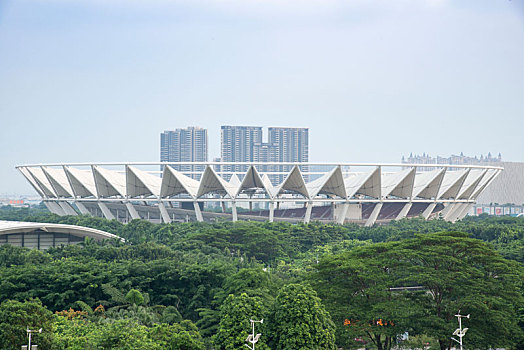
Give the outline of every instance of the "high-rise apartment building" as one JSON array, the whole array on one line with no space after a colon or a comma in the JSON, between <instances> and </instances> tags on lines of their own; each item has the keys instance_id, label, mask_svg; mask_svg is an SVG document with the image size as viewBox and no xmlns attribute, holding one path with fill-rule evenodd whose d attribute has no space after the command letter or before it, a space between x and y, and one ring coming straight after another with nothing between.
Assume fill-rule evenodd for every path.
<instances>
[{"instance_id":1,"label":"high-rise apartment building","mask_svg":"<svg viewBox=\"0 0 524 350\"><path fill-rule=\"evenodd\" d=\"M308 162L309 158L309 141L308 128L268 127L268 143L272 149L270 152L270 162ZM278 172L289 172L292 168L292 166L277 166L272 169ZM285 174L271 176L272 182L281 182L284 180ZM307 170L302 167L301 170Z\"/></svg>"},{"instance_id":2,"label":"high-rise apartment building","mask_svg":"<svg viewBox=\"0 0 524 350\"><path fill-rule=\"evenodd\" d=\"M160 162L206 162L208 158L208 140L207 129L196 127L190 127L183 129L177 129L173 131L165 131L160 134ZM174 165L175 170L189 173L203 170L205 166L199 165Z\"/></svg>"},{"instance_id":3,"label":"high-rise apartment building","mask_svg":"<svg viewBox=\"0 0 524 350\"><path fill-rule=\"evenodd\" d=\"M263 142L263 134L262 127L254 126L222 126L221 131L221 162L308 162L308 128L292 128L272 127L268 128L268 142ZM263 172L287 172L291 170L292 166L283 166L274 165L270 166L258 166L259 170ZM220 170L228 172L243 172L247 170L247 166L240 166L222 165ZM269 177L273 183L282 181L286 174L274 174Z\"/></svg>"},{"instance_id":4,"label":"high-rise apartment building","mask_svg":"<svg viewBox=\"0 0 524 350\"><path fill-rule=\"evenodd\" d=\"M262 127L252 126L221 126L221 162L253 162L258 158L255 145L262 143ZM247 166L240 166L222 165L222 171L243 172L247 170Z\"/></svg>"}]
</instances>

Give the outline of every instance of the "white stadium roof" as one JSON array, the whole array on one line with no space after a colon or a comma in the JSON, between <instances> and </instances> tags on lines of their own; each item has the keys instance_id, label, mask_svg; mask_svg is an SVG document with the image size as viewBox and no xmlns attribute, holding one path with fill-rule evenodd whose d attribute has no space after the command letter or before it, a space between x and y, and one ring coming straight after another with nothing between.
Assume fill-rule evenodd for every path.
<instances>
[{"instance_id":1,"label":"white stadium roof","mask_svg":"<svg viewBox=\"0 0 524 350\"><path fill-rule=\"evenodd\" d=\"M92 202L99 206L100 212L108 219L121 218L113 205L120 203L131 218L141 218L136 202L156 206L162 221L169 222L174 202L193 202L196 220L203 220L198 203L205 202L226 202L233 207L232 218L237 219L236 204L246 202L266 203L273 212L275 204L303 202L307 208L326 202L334 203L340 206L365 203L375 203L374 207L366 224L373 224L380 215L383 205L395 203L406 207L394 218L406 217L413 203L424 203L427 207L422 216L428 218L438 204L444 205L443 215L446 220L456 220L464 216L471 205L501 171L502 167L486 166L468 166L425 164L280 163L105 163L49 164L26 165L17 167L42 198L50 210L61 215L89 214L84 204ZM221 165L234 165L238 168L245 168L243 172L231 172L221 171ZM336 222L344 222L347 209L342 209L342 219L337 218ZM305 213L304 221L309 221L309 208ZM181 171L188 168L193 169L198 168L202 171ZM267 219L273 220L271 212ZM154 170L162 167L163 171Z\"/></svg>"}]
</instances>

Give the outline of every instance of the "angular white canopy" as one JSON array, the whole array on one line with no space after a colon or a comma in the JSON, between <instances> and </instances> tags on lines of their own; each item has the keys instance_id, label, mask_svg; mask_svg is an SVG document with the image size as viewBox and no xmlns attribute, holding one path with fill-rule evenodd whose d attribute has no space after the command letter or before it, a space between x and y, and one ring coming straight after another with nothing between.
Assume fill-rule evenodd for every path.
<instances>
[{"instance_id":1,"label":"angular white canopy","mask_svg":"<svg viewBox=\"0 0 524 350\"><path fill-rule=\"evenodd\" d=\"M168 197L175 196L179 194L189 194L192 198L196 198L199 186L199 182L177 171L170 166L165 166L163 171L161 188L160 195L162 197Z\"/></svg>"},{"instance_id":2,"label":"angular white canopy","mask_svg":"<svg viewBox=\"0 0 524 350\"><path fill-rule=\"evenodd\" d=\"M312 198L316 197L319 194L330 194L335 195L341 198L346 198L347 196L345 184L343 174L340 166L337 166L328 173L317 179L307 184L306 186L311 197Z\"/></svg>"},{"instance_id":3,"label":"angular white canopy","mask_svg":"<svg viewBox=\"0 0 524 350\"><path fill-rule=\"evenodd\" d=\"M429 172L425 172L418 174L417 173L415 177L412 197L414 198L419 197L417 198L429 199L436 198L438 194L442 181L446 172L446 167L441 169L437 169Z\"/></svg>"},{"instance_id":4,"label":"angular white canopy","mask_svg":"<svg viewBox=\"0 0 524 350\"><path fill-rule=\"evenodd\" d=\"M146 196L150 196L152 195L157 197L160 195L161 179L158 177L128 165L126 168L126 182L127 196L131 197Z\"/></svg>"},{"instance_id":5,"label":"angular white canopy","mask_svg":"<svg viewBox=\"0 0 524 350\"><path fill-rule=\"evenodd\" d=\"M240 185L235 195L235 197L239 195L243 190L259 188L264 190L271 198L272 195L272 186L269 179L265 173L262 178L254 166L250 166Z\"/></svg>"},{"instance_id":6,"label":"angular white canopy","mask_svg":"<svg viewBox=\"0 0 524 350\"><path fill-rule=\"evenodd\" d=\"M235 172L231 177L228 183L230 187L236 189L240 187L241 183L240 179L239 178Z\"/></svg>"},{"instance_id":7,"label":"angular white canopy","mask_svg":"<svg viewBox=\"0 0 524 350\"><path fill-rule=\"evenodd\" d=\"M277 196L287 190L293 192L300 194L306 198L310 199L310 195L308 191L300 170L299 167L295 165L283 182L277 189L275 196Z\"/></svg>"},{"instance_id":8,"label":"angular white canopy","mask_svg":"<svg viewBox=\"0 0 524 350\"><path fill-rule=\"evenodd\" d=\"M382 181L382 194L384 197L389 196L393 196L403 198L408 198L412 195L416 171L416 168L408 168L396 173L387 174L383 174Z\"/></svg>"},{"instance_id":9,"label":"angular white canopy","mask_svg":"<svg viewBox=\"0 0 524 350\"><path fill-rule=\"evenodd\" d=\"M68 166L64 166L64 171L68 178L75 196L80 197L89 197L91 196L96 197L97 193L92 171L76 169Z\"/></svg>"},{"instance_id":10,"label":"angular white canopy","mask_svg":"<svg viewBox=\"0 0 524 350\"><path fill-rule=\"evenodd\" d=\"M35 181L31 175L26 167L19 167L18 169L22 174L28 181L31 185L37 192L41 197L46 197L39 186Z\"/></svg>"},{"instance_id":11,"label":"angular white canopy","mask_svg":"<svg viewBox=\"0 0 524 350\"><path fill-rule=\"evenodd\" d=\"M200 185L197 193L197 197L200 197L208 193L215 192L221 192L226 194L233 198L235 190L225 180L218 176L211 166L208 165L205 170L200 181Z\"/></svg>"},{"instance_id":12,"label":"angular white canopy","mask_svg":"<svg viewBox=\"0 0 524 350\"><path fill-rule=\"evenodd\" d=\"M54 191L51 184L43 171L40 167L30 167L32 168L27 168L28 172L30 173L34 180L47 197L56 198L57 196Z\"/></svg>"},{"instance_id":13,"label":"angular white canopy","mask_svg":"<svg viewBox=\"0 0 524 350\"><path fill-rule=\"evenodd\" d=\"M484 190L490 183L492 179L496 177L499 174L500 170L494 169L487 169L487 172L480 182L477 188L474 192L471 197L471 199L476 199Z\"/></svg>"},{"instance_id":14,"label":"angular white canopy","mask_svg":"<svg viewBox=\"0 0 524 350\"><path fill-rule=\"evenodd\" d=\"M376 167L374 170L368 173L360 173L353 176L350 176L345 179L346 192L349 199L350 198L358 194L367 196L375 198L380 198L381 194L381 180L380 167Z\"/></svg>"},{"instance_id":15,"label":"angular white canopy","mask_svg":"<svg viewBox=\"0 0 524 350\"><path fill-rule=\"evenodd\" d=\"M466 179L457 197L459 199L469 199L487 172L487 169L483 170L484 169L472 169Z\"/></svg>"},{"instance_id":16,"label":"angular white canopy","mask_svg":"<svg viewBox=\"0 0 524 350\"><path fill-rule=\"evenodd\" d=\"M59 169L47 167L41 167L47 177L55 192L59 197L66 197L70 198L74 197L73 191L64 170L60 168Z\"/></svg>"},{"instance_id":17,"label":"angular white canopy","mask_svg":"<svg viewBox=\"0 0 524 350\"><path fill-rule=\"evenodd\" d=\"M438 197L440 199L445 199L456 198L464 182L470 171L470 169L463 169L463 170L452 172L447 172L442 182Z\"/></svg>"},{"instance_id":18,"label":"angular white canopy","mask_svg":"<svg viewBox=\"0 0 524 350\"><path fill-rule=\"evenodd\" d=\"M120 196L125 197L126 193L125 185L126 183L125 177L123 174L94 165L92 167L96 187L98 196L103 198L107 197L116 196Z\"/></svg>"}]
</instances>

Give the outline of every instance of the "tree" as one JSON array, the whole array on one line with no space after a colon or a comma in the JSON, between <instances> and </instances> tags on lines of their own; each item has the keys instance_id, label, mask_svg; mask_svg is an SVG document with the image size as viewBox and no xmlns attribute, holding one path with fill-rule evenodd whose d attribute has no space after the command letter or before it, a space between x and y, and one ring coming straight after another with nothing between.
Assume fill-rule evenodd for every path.
<instances>
[{"instance_id":1,"label":"tree","mask_svg":"<svg viewBox=\"0 0 524 350\"><path fill-rule=\"evenodd\" d=\"M516 262L505 260L490 246L463 233L444 232L440 233L417 235L413 238L397 242L367 246L323 260L318 268L319 290L330 310L338 310L335 318L337 323L343 322L340 310L357 317L361 325L381 319L380 333L374 329L367 334L371 340L383 342L383 336L388 336L384 321L393 321L396 330L388 335L400 334L407 329L439 339L440 349L449 349L452 345L450 337L456 327L455 314L459 311L471 315L471 319L467 320L468 334L465 338L466 346L479 348L515 346L522 333L517 324L516 310L522 303L522 267ZM423 291L410 293L387 292L388 288L401 286L421 286ZM361 329L362 336L366 335L365 329ZM407 314L404 310L414 311Z\"/></svg>"},{"instance_id":2,"label":"tree","mask_svg":"<svg viewBox=\"0 0 524 350\"><path fill-rule=\"evenodd\" d=\"M470 238L468 234L453 232L443 232L424 235L416 235L416 238L399 242L398 250L390 257L403 265L404 277L399 279L400 284L412 283L424 286L426 293L418 300L425 313L418 323L425 334L437 338L442 349L450 349L453 344L449 336L457 327L455 315L459 310L466 314L471 314L471 318L465 322L469 330L464 340L467 347L476 348L512 347L522 336L522 332L517 323L517 309L523 305L522 284L524 275L522 267L516 262L504 259L489 245L479 240Z\"/></svg>"},{"instance_id":3,"label":"tree","mask_svg":"<svg viewBox=\"0 0 524 350\"><path fill-rule=\"evenodd\" d=\"M259 320L264 317L264 311L261 303L258 297L249 297L245 292L237 296L232 294L228 296L221 307L219 329L214 339L214 343L218 349L225 350L234 350L243 348L247 337L251 332L251 326L250 319ZM268 336L263 333L256 346L259 350L268 349L265 339Z\"/></svg>"},{"instance_id":4,"label":"tree","mask_svg":"<svg viewBox=\"0 0 524 350\"><path fill-rule=\"evenodd\" d=\"M388 289L397 285L398 262L390 259L387 253L398 245L397 241L370 245L341 254L324 258L317 267L317 272L313 279L320 294L324 299L337 326L337 344L342 345L356 345L354 339L365 338L376 346L378 350L389 350L394 343L395 336L406 331L411 331L409 324L419 309L416 304L406 297L406 293L398 292L392 293Z\"/></svg>"},{"instance_id":5,"label":"tree","mask_svg":"<svg viewBox=\"0 0 524 350\"><path fill-rule=\"evenodd\" d=\"M31 299L25 302L21 302L12 300L5 300L0 305L0 348L6 350L16 350L20 349L21 345L27 344L27 329L38 329L42 328L42 333L37 335L33 339L33 343L38 344L40 348L46 349L51 347L53 337L52 334L52 313L44 307L39 299Z\"/></svg>"},{"instance_id":6,"label":"tree","mask_svg":"<svg viewBox=\"0 0 524 350\"><path fill-rule=\"evenodd\" d=\"M284 287L278 295L272 309L271 315L268 321L268 326L273 348L280 350L289 349L336 349L335 342L335 327L331 319L329 314L325 309L317 295L310 287L299 284L289 284Z\"/></svg>"}]
</instances>

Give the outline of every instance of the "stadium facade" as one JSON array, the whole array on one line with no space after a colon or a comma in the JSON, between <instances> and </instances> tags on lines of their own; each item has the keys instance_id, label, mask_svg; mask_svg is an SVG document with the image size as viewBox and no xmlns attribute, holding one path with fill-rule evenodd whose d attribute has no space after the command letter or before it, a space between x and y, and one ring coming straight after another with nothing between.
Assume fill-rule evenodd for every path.
<instances>
[{"instance_id":1,"label":"stadium facade","mask_svg":"<svg viewBox=\"0 0 524 350\"><path fill-rule=\"evenodd\" d=\"M115 239L124 240L117 236L101 230L73 225L50 223L22 222L10 221L0 221L0 245L7 244L15 246L41 250L45 250L49 248L82 243L88 237L94 240L99 241L109 239Z\"/></svg>"},{"instance_id":2,"label":"stadium facade","mask_svg":"<svg viewBox=\"0 0 524 350\"><path fill-rule=\"evenodd\" d=\"M504 169L494 166L450 165L315 163L220 163L212 162L190 163L203 166L203 171L179 172L175 168L184 169L184 163L106 163L44 164L16 166L38 193L49 210L60 215L94 215L125 222L141 218L155 222L233 220L244 220L306 222L313 220L342 223L355 222L370 226L377 222L420 216L426 219L440 216L449 221L455 221L465 216L480 195ZM287 173L259 171L269 165L284 166L292 169ZM230 165L234 168L246 168L243 172L227 172L215 170L218 165ZM283 178L278 184L270 182L275 174ZM420 171L430 165L432 171ZM164 165L163 171L158 171L160 165Z\"/></svg>"}]
</instances>

